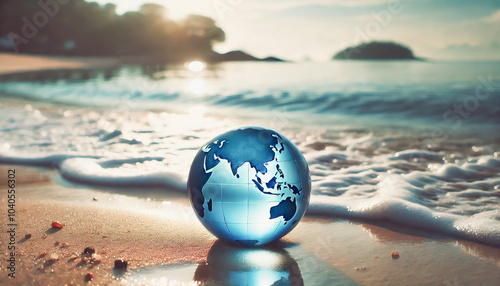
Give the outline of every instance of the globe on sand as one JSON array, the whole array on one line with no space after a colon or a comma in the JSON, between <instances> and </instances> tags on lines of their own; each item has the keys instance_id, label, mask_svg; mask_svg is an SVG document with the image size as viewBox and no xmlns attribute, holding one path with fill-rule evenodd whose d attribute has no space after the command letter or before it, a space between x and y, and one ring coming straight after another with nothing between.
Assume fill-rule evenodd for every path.
<instances>
[{"instance_id":1,"label":"globe on sand","mask_svg":"<svg viewBox=\"0 0 500 286\"><path fill-rule=\"evenodd\" d=\"M295 145L282 135L272 130L256 127L246 127L227 132L212 139L199 150L191 166L188 181L189 198L198 218L209 231L220 239L237 244L247 246L262 245L279 239L291 231L302 218L309 204L311 184L307 162Z\"/></svg>"}]
</instances>

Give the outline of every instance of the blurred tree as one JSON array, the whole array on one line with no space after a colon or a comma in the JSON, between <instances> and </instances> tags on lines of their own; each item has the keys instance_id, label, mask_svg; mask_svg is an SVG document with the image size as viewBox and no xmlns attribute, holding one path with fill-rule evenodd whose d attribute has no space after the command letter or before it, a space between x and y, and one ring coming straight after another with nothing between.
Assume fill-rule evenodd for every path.
<instances>
[{"instance_id":1,"label":"blurred tree","mask_svg":"<svg viewBox=\"0 0 500 286\"><path fill-rule=\"evenodd\" d=\"M186 47L185 52L189 54L203 59L208 55L209 55L212 50L213 45L217 42L223 42L225 39L225 34L222 29L216 26L215 21L208 17L193 14L188 16L181 24L182 32L185 36L183 44Z\"/></svg>"},{"instance_id":2,"label":"blurred tree","mask_svg":"<svg viewBox=\"0 0 500 286\"><path fill-rule=\"evenodd\" d=\"M82 0L67 0L60 3L56 0L0 0L0 50L12 50L25 53L96 56L113 56L142 55L158 57L171 61L180 61L194 57L208 58L214 54L212 49L214 44L225 40L225 34L216 24L213 19L198 15L190 15L183 21L176 23L167 17L167 8L157 4L144 4L136 11L128 12L122 15L116 15L116 5L110 4L102 5Z\"/></svg>"}]
</instances>

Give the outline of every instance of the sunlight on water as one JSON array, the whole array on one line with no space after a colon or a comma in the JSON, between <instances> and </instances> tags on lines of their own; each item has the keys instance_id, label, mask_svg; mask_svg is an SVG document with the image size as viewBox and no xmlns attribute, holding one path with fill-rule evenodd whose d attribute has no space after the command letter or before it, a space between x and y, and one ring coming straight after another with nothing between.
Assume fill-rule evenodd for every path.
<instances>
[{"instance_id":1,"label":"sunlight on water","mask_svg":"<svg viewBox=\"0 0 500 286\"><path fill-rule=\"evenodd\" d=\"M206 114L207 110L207 108L203 106L194 106L189 109L189 114L194 117L202 117Z\"/></svg>"},{"instance_id":2,"label":"sunlight on water","mask_svg":"<svg viewBox=\"0 0 500 286\"><path fill-rule=\"evenodd\" d=\"M203 80L199 78L194 78L196 79L192 79L189 84L189 90L193 93L198 95L203 93L205 85L204 80Z\"/></svg>"},{"instance_id":3,"label":"sunlight on water","mask_svg":"<svg viewBox=\"0 0 500 286\"><path fill-rule=\"evenodd\" d=\"M199 61L192 61L188 63L186 63L186 67L191 71L198 72L204 70L206 67L206 63Z\"/></svg>"},{"instance_id":4,"label":"sunlight on water","mask_svg":"<svg viewBox=\"0 0 500 286\"><path fill-rule=\"evenodd\" d=\"M244 254L244 260L251 265L260 265L261 268L275 268L283 262L281 258L281 257L270 251L264 251L258 250L260 251L249 251Z\"/></svg>"}]
</instances>

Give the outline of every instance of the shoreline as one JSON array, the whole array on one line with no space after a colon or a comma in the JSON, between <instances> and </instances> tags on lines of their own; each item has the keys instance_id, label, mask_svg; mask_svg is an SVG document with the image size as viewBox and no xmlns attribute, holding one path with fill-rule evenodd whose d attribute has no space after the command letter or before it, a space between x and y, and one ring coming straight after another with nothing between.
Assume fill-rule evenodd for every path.
<instances>
[{"instance_id":1,"label":"shoreline","mask_svg":"<svg viewBox=\"0 0 500 286\"><path fill-rule=\"evenodd\" d=\"M189 271L168 271L174 278L184 280L193 279L193 271L209 261L211 255L224 252L227 247L220 247L220 242L203 228L194 215L186 197L171 196L167 190L164 196L150 199L141 195L141 188L125 192L103 190L82 186L78 188L63 186L55 182L56 171L22 166L11 166L16 168L18 197L16 203L16 212L19 223L16 242L19 248L16 256L18 273L15 284L83 284L86 273L94 274L93 283L121 285L131 283L127 277L136 277L145 269L169 270L168 265L192 265ZM419 230L392 225L386 227L365 222L350 221L343 218L327 218L307 216L294 230L278 243L284 245L284 249L271 245L269 250L273 253L288 253L287 258L299 266L301 278L306 285L319 279L339 279L346 285L358 283L364 285L413 285L422 284L467 285L476 281L486 286L500 280L500 249L477 243L448 237ZM100 263L83 262L80 255L86 247L93 247L102 258ZM129 262L129 270L125 276L117 276L113 268L113 260L122 258ZM13 283L7 276L7 270L2 264L0 272L0 284ZM51 221L59 221L65 226L56 232L51 226ZM399 251L399 259L391 259L391 251ZM58 254L58 259L53 263L49 261L50 254ZM0 248L6 250L6 240L2 238ZM1 165L0 170L4 175L9 166ZM217 266L225 271L231 262ZM145 280L156 277L146 271ZM244 251L237 247L228 246L231 251ZM7 204L6 199L2 197L1 204ZM31 238L25 239L25 234L31 234ZM78 255L76 259L71 258L72 253Z\"/></svg>"},{"instance_id":2,"label":"shoreline","mask_svg":"<svg viewBox=\"0 0 500 286\"><path fill-rule=\"evenodd\" d=\"M12 73L51 69L71 69L94 68L112 67L127 63L126 58L112 57L71 57L36 55L22 54L0 53L0 75L3 75ZM130 58L131 62L138 60Z\"/></svg>"},{"instance_id":3,"label":"shoreline","mask_svg":"<svg viewBox=\"0 0 500 286\"><path fill-rule=\"evenodd\" d=\"M140 56L104 56L100 57L96 56L68 56L24 54L0 52L0 75L4 75L14 73L31 71L55 69L88 69L97 68L118 67L124 65L139 65L143 64L150 65L154 65L159 63L172 64L181 64L185 61L170 61L159 59L154 57ZM287 62L283 60L272 60L273 56L268 58L260 59L256 58L252 59L240 58L242 59L232 59L211 61L212 63L235 62ZM220 54L219 57L224 57L226 54Z\"/></svg>"}]
</instances>

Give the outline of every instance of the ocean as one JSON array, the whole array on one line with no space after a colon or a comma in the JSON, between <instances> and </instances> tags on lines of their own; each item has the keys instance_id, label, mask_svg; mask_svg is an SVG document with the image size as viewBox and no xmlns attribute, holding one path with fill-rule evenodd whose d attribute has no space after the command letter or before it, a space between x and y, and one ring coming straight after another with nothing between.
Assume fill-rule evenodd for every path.
<instances>
[{"instance_id":1,"label":"ocean","mask_svg":"<svg viewBox=\"0 0 500 286\"><path fill-rule=\"evenodd\" d=\"M185 193L187 177L192 160L198 149L217 134L242 126L261 126L276 130L296 144L308 161L312 179L312 198L307 214L333 218L340 217L364 220L380 220L472 240L500 247L500 64L495 62L385 61L335 61L324 63L271 63L249 62L209 65L202 71L191 71L184 66L166 65L130 66L92 70L53 70L17 73L0 76L0 163L53 168L66 181L83 186L147 189L160 186L167 192Z\"/></svg>"}]
</instances>

